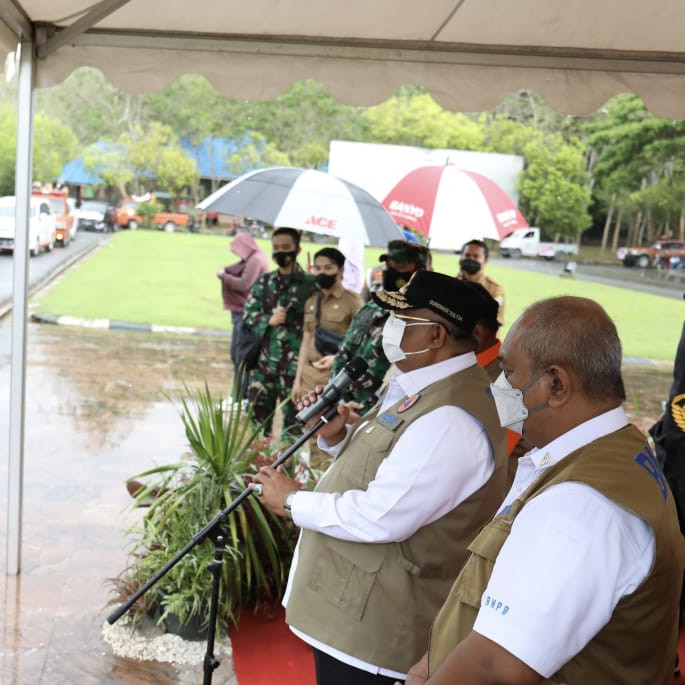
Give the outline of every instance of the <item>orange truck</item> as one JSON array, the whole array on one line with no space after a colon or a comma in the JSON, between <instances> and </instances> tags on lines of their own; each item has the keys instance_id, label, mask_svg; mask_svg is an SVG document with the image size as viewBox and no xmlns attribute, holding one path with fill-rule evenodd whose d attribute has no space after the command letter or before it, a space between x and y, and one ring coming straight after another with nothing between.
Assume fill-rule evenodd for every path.
<instances>
[{"instance_id":1,"label":"orange truck","mask_svg":"<svg viewBox=\"0 0 685 685\"><path fill-rule=\"evenodd\" d=\"M116 211L116 222L121 228L137 229L143 222L139 213L140 206L144 203L156 203L163 206L164 210L152 216L152 225L171 233L180 227L188 227L191 222L188 212L173 211L174 199L169 193L149 193L142 196L134 196L123 198Z\"/></svg>"},{"instance_id":2,"label":"orange truck","mask_svg":"<svg viewBox=\"0 0 685 685\"><path fill-rule=\"evenodd\" d=\"M49 184L40 186L37 183L32 190L32 195L47 200L56 219L54 235L54 243L66 247L70 242L76 238L77 226L75 219L75 205L72 200L68 197L68 189L64 188L55 187Z\"/></svg>"}]
</instances>

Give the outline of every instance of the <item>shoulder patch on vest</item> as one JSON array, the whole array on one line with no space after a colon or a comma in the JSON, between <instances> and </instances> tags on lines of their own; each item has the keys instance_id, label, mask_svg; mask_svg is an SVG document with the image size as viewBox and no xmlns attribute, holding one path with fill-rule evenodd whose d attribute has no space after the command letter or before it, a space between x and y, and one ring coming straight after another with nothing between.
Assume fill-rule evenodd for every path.
<instances>
[{"instance_id":1,"label":"shoulder patch on vest","mask_svg":"<svg viewBox=\"0 0 685 685\"><path fill-rule=\"evenodd\" d=\"M674 396L671 402L671 415L674 422L682 432L685 432L685 393Z\"/></svg>"},{"instance_id":2,"label":"shoulder patch on vest","mask_svg":"<svg viewBox=\"0 0 685 685\"><path fill-rule=\"evenodd\" d=\"M402 413L406 411L412 407L420 398L420 394L417 394L410 396L406 399L399 405L397 409L397 413Z\"/></svg>"},{"instance_id":3,"label":"shoulder patch on vest","mask_svg":"<svg viewBox=\"0 0 685 685\"><path fill-rule=\"evenodd\" d=\"M379 421L389 428L395 428L401 421L399 417L394 414L388 412L381 414L377 417Z\"/></svg>"},{"instance_id":4,"label":"shoulder patch on vest","mask_svg":"<svg viewBox=\"0 0 685 685\"><path fill-rule=\"evenodd\" d=\"M663 473L656 458L647 444L645 444L641 451L634 457L634 461L646 471L655 480L661 491L665 501L668 501L668 490Z\"/></svg>"}]
</instances>

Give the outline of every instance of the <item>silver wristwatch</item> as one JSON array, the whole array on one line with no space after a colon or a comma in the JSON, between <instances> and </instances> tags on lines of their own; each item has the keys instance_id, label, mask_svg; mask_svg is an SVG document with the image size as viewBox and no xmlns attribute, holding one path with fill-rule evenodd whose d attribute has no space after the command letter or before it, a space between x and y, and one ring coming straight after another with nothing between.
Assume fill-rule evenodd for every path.
<instances>
[{"instance_id":1,"label":"silver wristwatch","mask_svg":"<svg viewBox=\"0 0 685 685\"><path fill-rule=\"evenodd\" d=\"M292 509L292 500L297 491L291 491L285 495L283 503L283 507L290 518L292 518L291 507Z\"/></svg>"}]
</instances>

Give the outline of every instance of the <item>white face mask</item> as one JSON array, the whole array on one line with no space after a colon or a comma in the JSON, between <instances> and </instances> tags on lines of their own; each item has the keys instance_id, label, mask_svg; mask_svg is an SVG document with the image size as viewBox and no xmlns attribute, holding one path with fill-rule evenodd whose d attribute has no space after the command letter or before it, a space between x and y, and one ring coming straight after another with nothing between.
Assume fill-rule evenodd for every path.
<instances>
[{"instance_id":1,"label":"white face mask","mask_svg":"<svg viewBox=\"0 0 685 685\"><path fill-rule=\"evenodd\" d=\"M391 313L384 325L382 336L382 345L384 353L390 363L396 363L403 360L408 356L425 353L429 348L413 352L405 352L401 347L401 342L404 334L405 328L409 326L432 325L441 325L435 322L408 323Z\"/></svg>"},{"instance_id":2,"label":"white face mask","mask_svg":"<svg viewBox=\"0 0 685 685\"><path fill-rule=\"evenodd\" d=\"M509 428L516 433L522 434L524 421L532 413L542 410L549 405L545 404L530 410L526 406L523 399L525 392L545 374L546 370L535 377L521 389L513 388L505 376L503 371L490 386L495 403L501 426L505 428Z\"/></svg>"}]
</instances>

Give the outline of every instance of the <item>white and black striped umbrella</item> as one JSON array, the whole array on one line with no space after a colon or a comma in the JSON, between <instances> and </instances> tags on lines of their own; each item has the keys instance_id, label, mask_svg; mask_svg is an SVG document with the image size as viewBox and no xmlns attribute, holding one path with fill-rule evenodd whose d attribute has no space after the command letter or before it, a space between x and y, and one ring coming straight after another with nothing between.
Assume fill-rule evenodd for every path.
<instances>
[{"instance_id":1,"label":"white and black striped umbrella","mask_svg":"<svg viewBox=\"0 0 685 685\"><path fill-rule=\"evenodd\" d=\"M382 205L367 192L360 187L324 172L308 169L289 167L273 167L248 173L234 180L205 199L198 205L199 209L242 217L251 217L275 226L286 226L312 232L360 241L367 245L386 246L390 240L404 239L403 233Z\"/></svg>"}]
</instances>

